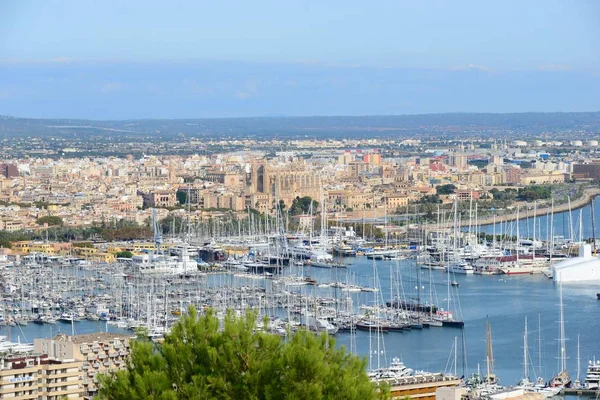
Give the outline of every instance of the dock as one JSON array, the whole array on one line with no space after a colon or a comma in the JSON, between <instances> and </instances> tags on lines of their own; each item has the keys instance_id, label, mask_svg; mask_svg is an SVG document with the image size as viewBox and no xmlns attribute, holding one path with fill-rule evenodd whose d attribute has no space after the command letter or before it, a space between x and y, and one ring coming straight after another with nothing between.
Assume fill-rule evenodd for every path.
<instances>
[{"instance_id":1,"label":"dock","mask_svg":"<svg viewBox=\"0 0 600 400\"><path fill-rule=\"evenodd\" d=\"M583 388L576 389L578 388L564 388L560 393L560 395L570 395L581 396L592 397L596 398L596 397L600 396L600 390L582 389Z\"/></svg>"}]
</instances>

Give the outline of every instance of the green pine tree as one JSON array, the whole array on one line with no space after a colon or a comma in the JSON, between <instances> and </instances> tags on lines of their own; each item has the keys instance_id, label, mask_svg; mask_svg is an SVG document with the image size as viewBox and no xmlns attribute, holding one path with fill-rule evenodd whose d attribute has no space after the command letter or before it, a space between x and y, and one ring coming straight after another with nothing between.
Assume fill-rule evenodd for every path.
<instances>
[{"instance_id":1,"label":"green pine tree","mask_svg":"<svg viewBox=\"0 0 600 400\"><path fill-rule=\"evenodd\" d=\"M222 324L212 310L201 316L191 307L189 314L183 317L166 337L164 343L158 345L144 339L132 342L131 357L126 370L100 377L100 398L113 400L172 399L229 399L268 400L283 399L312 400L327 399L362 400L388 398L388 390L384 387L378 387L370 381L366 373L366 361L349 353L343 348L336 348L334 340L325 334L318 336L306 331L301 330L292 335L288 341L257 328L257 315L251 312L239 318L231 311L226 314Z\"/></svg>"}]
</instances>

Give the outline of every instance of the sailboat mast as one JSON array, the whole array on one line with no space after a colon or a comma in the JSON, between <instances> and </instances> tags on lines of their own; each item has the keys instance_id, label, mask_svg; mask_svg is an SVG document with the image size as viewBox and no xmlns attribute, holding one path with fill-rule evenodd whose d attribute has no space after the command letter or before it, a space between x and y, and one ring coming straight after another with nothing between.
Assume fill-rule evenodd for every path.
<instances>
[{"instance_id":1,"label":"sailboat mast","mask_svg":"<svg viewBox=\"0 0 600 400\"><path fill-rule=\"evenodd\" d=\"M542 353L541 332L541 314L538 314L538 366L540 377L542 373Z\"/></svg>"},{"instance_id":2,"label":"sailboat mast","mask_svg":"<svg viewBox=\"0 0 600 400\"><path fill-rule=\"evenodd\" d=\"M487 330L486 340L487 344L487 352L486 356L487 362L487 374L489 378L494 372L494 362L493 355L492 340L491 327L488 320L487 322L486 320Z\"/></svg>"},{"instance_id":3,"label":"sailboat mast","mask_svg":"<svg viewBox=\"0 0 600 400\"><path fill-rule=\"evenodd\" d=\"M563 301L562 282L559 286L559 299L560 303L559 307L560 311L560 344L560 372L566 372L566 343L564 323L564 310Z\"/></svg>"},{"instance_id":4,"label":"sailboat mast","mask_svg":"<svg viewBox=\"0 0 600 400\"><path fill-rule=\"evenodd\" d=\"M527 315L525 318L524 345L523 343L524 355L524 373L523 377L525 382L529 382L528 369L529 371L528 364L528 334Z\"/></svg>"},{"instance_id":5,"label":"sailboat mast","mask_svg":"<svg viewBox=\"0 0 600 400\"><path fill-rule=\"evenodd\" d=\"M458 349L458 339L455 335L454 342L454 375L457 376L457 367Z\"/></svg>"},{"instance_id":6,"label":"sailboat mast","mask_svg":"<svg viewBox=\"0 0 600 400\"><path fill-rule=\"evenodd\" d=\"M580 341L580 337L578 333L577 340L577 376L576 381L579 382L580 382Z\"/></svg>"},{"instance_id":7,"label":"sailboat mast","mask_svg":"<svg viewBox=\"0 0 600 400\"><path fill-rule=\"evenodd\" d=\"M518 266L519 260L519 256L520 238L520 232L519 227L520 223L519 218L519 206L517 206L516 215L516 261Z\"/></svg>"},{"instance_id":8,"label":"sailboat mast","mask_svg":"<svg viewBox=\"0 0 600 400\"><path fill-rule=\"evenodd\" d=\"M535 260L536 248L536 223L537 205L537 201L534 201L533 223L533 236L532 243L533 253L533 257Z\"/></svg>"},{"instance_id":9,"label":"sailboat mast","mask_svg":"<svg viewBox=\"0 0 600 400\"><path fill-rule=\"evenodd\" d=\"M591 213L592 233L592 241L593 239L592 245L593 253L595 256L596 252L596 245L595 228L595 224L594 205L594 198L592 198L591 203Z\"/></svg>"}]
</instances>

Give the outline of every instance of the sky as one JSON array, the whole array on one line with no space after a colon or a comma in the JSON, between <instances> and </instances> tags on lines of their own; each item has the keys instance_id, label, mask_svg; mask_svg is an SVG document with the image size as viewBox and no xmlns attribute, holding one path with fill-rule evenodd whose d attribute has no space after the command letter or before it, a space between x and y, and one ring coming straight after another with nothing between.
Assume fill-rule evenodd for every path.
<instances>
[{"instance_id":1,"label":"sky","mask_svg":"<svg viewBox=\"0 0 600 400\"><path fill-rule=\"evenodd\" d=\"M284 115L364 115L467 112L600 111L600 2L595 0L461 1L284 1L199 1L21 0L0 2L0 114L33 117L58 117L103 119L221 117Z\"/></svg>"}]
</instances>

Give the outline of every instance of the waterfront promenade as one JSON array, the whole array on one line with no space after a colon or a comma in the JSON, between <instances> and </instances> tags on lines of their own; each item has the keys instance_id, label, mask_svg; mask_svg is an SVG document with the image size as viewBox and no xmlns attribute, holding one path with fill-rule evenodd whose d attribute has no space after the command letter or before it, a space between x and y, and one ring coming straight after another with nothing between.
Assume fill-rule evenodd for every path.
<instances>
[{"instance_id":1,"label":"waterfront promenade","mask_svg":"<svg viewBox=\"0 0 600 400\"><path fill-rule=\"evenodd\" d=\"M554 205L553 209L550 207L537 208L536 210L530 209L525 210L524 206L531 206L531 203L518 203L520 208L519 219L530 218L534 216L545 216L553 212L555 214L569 211L569 209L574 210L585 206L591 202L593 198L600 195L600 187L589 187L584 190L583 195L577 199L573 200L569 203ZM511 212L500 215L478 218L478 226L489 225L495 223L513 221L517 219L516 209L513 209ZM462 220L457 223L462 227L469 226L469 220ZM435 224L430 224L431 226L435 226Z\"/></svg>"}]
</instances>

